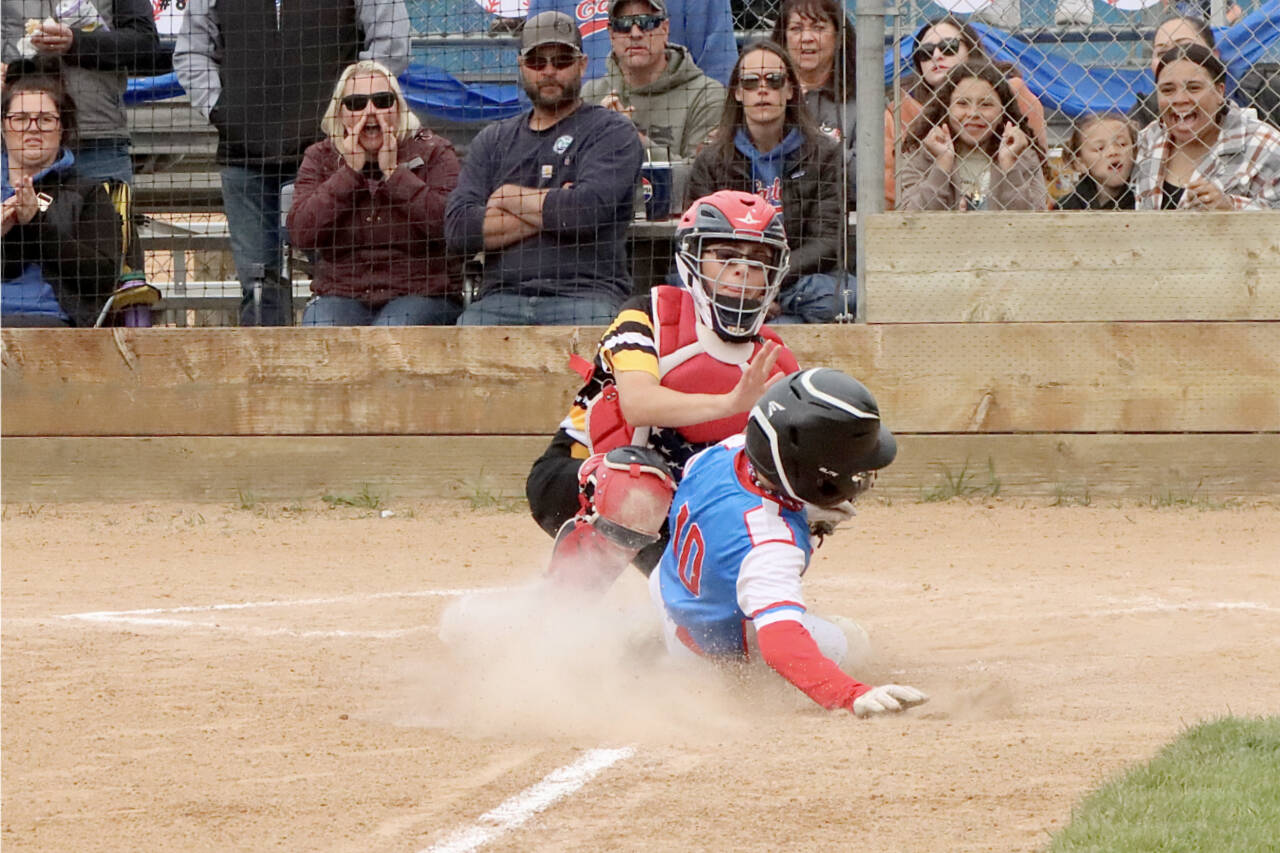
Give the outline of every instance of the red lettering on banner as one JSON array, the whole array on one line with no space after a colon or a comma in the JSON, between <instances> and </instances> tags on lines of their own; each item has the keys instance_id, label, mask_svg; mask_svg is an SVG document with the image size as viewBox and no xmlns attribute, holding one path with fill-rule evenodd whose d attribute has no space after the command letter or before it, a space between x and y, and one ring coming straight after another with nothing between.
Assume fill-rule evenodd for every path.
<instances>
[{"instance_id":1,"label":"red lettering on banner","mask_svg":"<svg viewBox=\"0 0 1280 853\"><path fill-rule=\"evenodd\" d=\"M607 18L608 12L608 0L583 0L577 6L575 10L575 15L579 21L586 21L594 19L601 16Z\"/></svg>"}]
</instances>

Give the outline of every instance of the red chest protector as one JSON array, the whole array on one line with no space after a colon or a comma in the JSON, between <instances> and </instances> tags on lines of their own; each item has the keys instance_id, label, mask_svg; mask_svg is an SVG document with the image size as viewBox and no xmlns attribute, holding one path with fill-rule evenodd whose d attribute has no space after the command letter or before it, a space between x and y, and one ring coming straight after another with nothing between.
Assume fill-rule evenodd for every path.
<instances>
[{"instance_id":1,"label":"red chest protector","mask_svg":"<svg viewBox=\"0 0 1280 853\"><path fill-rule=\"evenodd\" d=\"M652 289L654 331L658 352L661 385L681 392L723 394L732 390L741 377L743 366L757 354L766 340L782 343L772 330L762 326L759 336L761 340L752 343L749 354L745 347L724 343L724 355L742 357L741 362L729 362L712 355L698 338L696 310L691 295L683 288L661 285ZM593 452L601 452L631 442L634 432L623 420L617 406L615 389L609 386L592 407L587 420ZM674 429L690 444L705 444L719 441L744 430L749 413L743 412L733 416ZM784 344L773 373L786 375L799 369L793 354ZM716 337L715 344L723 343Z\"/></svg>"}]
</instances>

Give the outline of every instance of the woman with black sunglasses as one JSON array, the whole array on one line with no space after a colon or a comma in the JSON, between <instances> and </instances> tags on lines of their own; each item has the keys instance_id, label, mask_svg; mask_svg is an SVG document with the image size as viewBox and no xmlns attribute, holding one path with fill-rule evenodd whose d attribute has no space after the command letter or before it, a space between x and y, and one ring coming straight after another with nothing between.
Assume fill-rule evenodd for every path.
<instances>
[{"instance_id":1,"label":"woman with black sunglasses","mask_svg":"<svg viewBox=\"0 0 1280 853\"><path fill-rule=\"evenodd\" d=\"M446 199L458 181L459 161L450 142L421 127L390 70L369 59L347 67L339 79L321 123L326 138L308 147L297 177L287 225L293 245L319 254L311 282L313 295L304 312L302 325L452 325L461 313L460 279L457 261L445 258L444 213Z\"/></svg>"},{"instance_id":2,"label":"woman with black sunglasses","mask_svg":"<svg viewBox=\"0 0 1280 853\"><path fill-rule=\"evenodd\" d=\"M772 317L770 323L829 323L846 307L839 293L849 289L844 260L845 221L841 149L818 129L807 108L795 67L785 49L769 39L746 44L731 74L728 93L715 137L695 158L684 197L686 207L695 199L725 188L759 194L781 211L791 253L790 266L775 304L781 313Z\"/></svg>"},{"instance_id":3,"label":"woman with black sunglasses","mask_svg":"<svg viewBox=\"0 0 1280 853\"><path fill-rule=\"evenodd\" d=\"M914 34L912 60L913 78L905 83L899 118L894 116L895 106L891 104L885 112L885 186L886 208L893 208L895 201L895 151L898 127L908 127L920 114L942 85L951 69L971 58L986 60L1002 71L1015 98L1020 111L1030 126L1041 151L1048 150L1044 107L1021 78L1016 68L1010 64L990 60L983 50L977 31L969 24L952 16L943 16L927 22Z\"/></svg>"}]
</instances>

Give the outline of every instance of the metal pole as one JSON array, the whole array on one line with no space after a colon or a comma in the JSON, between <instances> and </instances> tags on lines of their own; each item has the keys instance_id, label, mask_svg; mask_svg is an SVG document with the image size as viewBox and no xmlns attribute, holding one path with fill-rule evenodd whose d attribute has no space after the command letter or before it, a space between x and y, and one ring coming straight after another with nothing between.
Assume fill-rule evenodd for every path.
<instances>
[{"instance_id":1,"label":"metal pole","mask_svg":"<svg viewBox=\"0 0 1280 853\"><path fill-rule=\"evenodd\" d=\"M884 68L885 0L857 0L856 15L856 105L857 215L855 228L856 248L856 322L865 320L867 287L866 264L866 226L869 215L883 212L885 155L883 142L885 101L884 84Z\"/></svg>"}]
</instances>

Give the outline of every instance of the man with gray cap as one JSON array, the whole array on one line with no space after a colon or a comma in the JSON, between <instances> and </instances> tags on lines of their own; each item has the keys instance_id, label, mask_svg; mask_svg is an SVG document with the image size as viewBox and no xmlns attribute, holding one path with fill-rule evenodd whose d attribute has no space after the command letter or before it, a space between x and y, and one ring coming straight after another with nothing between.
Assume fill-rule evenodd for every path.
<instances>
[{"instance_id":1,"label":"man with gray cap","mask_svg":"<svg viewBox=\"0 0 1280 853\"><path fill-rule=\"evenodd\" d=\"M607 325L632 289L626 262L625 234L633 216L633 195L644 153L634 127L628 119L597 104L585 104L580 96L586 59L581 50L581 38L573 19L559 12L543 12L528 19L521 34L519 62L522 84L533 106L529 112L486 126L470 145L456 190L450 195L446 210L446 240L451 250L467 256L484 252L484 267L479 296L463 313L459 325Z\"/></svg>"},{"instance_id":2,"label":"man with gray cap","mask_svg":"<svg viewBox=\"0 0 1280 853\"><path fill-rule=\"evenodd\" d=\"M718 122L724 105L725 88L700 71L686 46L669 43L670 23L665 0L610 0L609 22L612 51L608 59L606 76L589 81L584 88L584 99L621 112L633 120L652 161L691 160Z\"/></svg>"}]
</instances>

